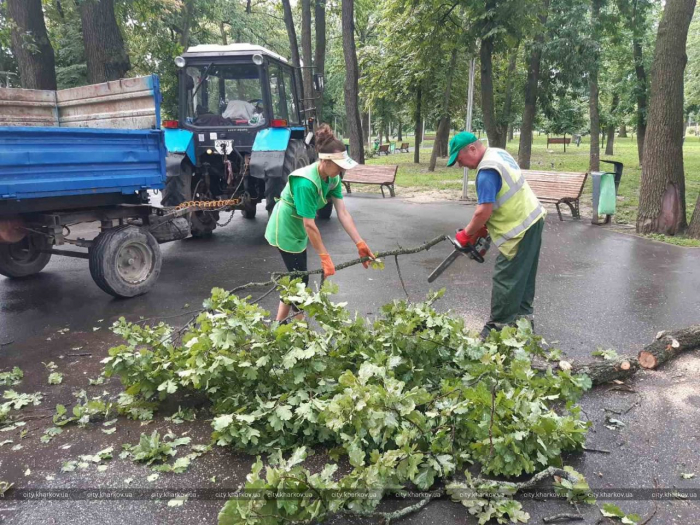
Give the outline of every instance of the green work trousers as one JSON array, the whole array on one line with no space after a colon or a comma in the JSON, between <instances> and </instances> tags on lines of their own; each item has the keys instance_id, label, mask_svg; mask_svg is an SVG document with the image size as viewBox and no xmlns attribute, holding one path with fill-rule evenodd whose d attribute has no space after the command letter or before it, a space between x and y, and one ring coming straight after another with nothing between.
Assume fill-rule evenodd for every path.
<instances>
[{"instance_id":1,"label":"green work trousers","mask_svg":"<svg viewBox=\"0 0 700 525\"><path fill-rule=\"evenodd\" d=\"M519 242L516 255L510 260L500 254L497 258L493 278L493 284L491 302L491 316L487 326L498 327L512 323L517 319L522 317L531 318L534 312L533 307L536 279L544 222L544 217L530 227Z\"/></svg>"}]
</instances>

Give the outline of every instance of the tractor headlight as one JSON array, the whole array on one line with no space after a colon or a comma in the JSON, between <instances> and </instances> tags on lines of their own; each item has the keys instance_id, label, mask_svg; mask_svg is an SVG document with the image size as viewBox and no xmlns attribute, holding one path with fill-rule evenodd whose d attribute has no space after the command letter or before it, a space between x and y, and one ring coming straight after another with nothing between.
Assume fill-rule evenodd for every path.
<instances>
[{"instance_id":1,"label":"tractor headlight","mask_svg":"<svg viewBox=\"0 0 700 525\"><path fill-rule=\"evenodd\" d=\"M260 54L255 54L252 56L252 60L255 65L261 66L263 63L263 56Z\"/></svg>"},{"instance_id":2,"label":"tractor headlight","mask_svg":"<svg viewBox=\"0 0 700 525\"><path fill-rule=\"evenodd\" d=\"M181 56L179 56L174 59L175 65L179 68L184 68L186 64L186 63L185 59Z\"/></svg>"}]
</instances>

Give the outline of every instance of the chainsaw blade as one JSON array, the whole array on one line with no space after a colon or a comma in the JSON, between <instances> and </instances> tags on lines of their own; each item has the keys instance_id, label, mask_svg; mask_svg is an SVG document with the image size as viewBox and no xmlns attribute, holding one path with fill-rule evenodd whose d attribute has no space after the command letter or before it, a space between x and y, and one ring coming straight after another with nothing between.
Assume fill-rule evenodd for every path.
<instances>
[{"instance_id":1,"label":"chainsaw blade","mask_svg":"<svg viewBox=\"0 0 700 525\"><path fill-rule=\"evenodd\" d=\"M432 272L428 278L428 282L431 283L436 279L461 255L466 255L462 251L455 249L449 256L445 258L441 264Z\"/></svg>"}]
</instances>

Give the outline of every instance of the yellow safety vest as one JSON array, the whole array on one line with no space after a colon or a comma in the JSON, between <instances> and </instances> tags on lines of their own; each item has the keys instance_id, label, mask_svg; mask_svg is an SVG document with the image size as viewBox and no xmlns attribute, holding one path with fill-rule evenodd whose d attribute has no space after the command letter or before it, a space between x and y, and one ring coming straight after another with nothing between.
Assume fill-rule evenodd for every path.
<instances>
[{"instance_id":1,"label":"yellow safety vest","mask_svg":"<svg viewBox=\"0 0 700 525\"><path fill-rule=\"evenodd\" d=\"M308 235L303 224L303 219L298 215L290 182L288 180L277 202L269 219L265 235L267 241L272 245L286 252L295 253L301 253L306 249L308 241ZM303 177L313 182L318 191L317 196L316 209L319 210L327 204L327 195L341 183L340 176L329 178L327 190L324 194L320 176L318 172L318 161L312 164L299 169L289 174L289 178L294 177Z\"/></svg>"},{"instance_id":2,"label":"yellow safety vest","mask_svg":"<svg viewBox=\"0 0 700 525\"><path fill-rule=\"evenodd\" d=\"M482 169L494 169L500 174L502 181L502 186L496 197L496 201L493 206L493 213L487 222L487 226L493 242L506 257L511 258L515 253L517 244L524 234L533 224L546 215L546 211L541 204L529 186L515 160L507 151L497 148L488 148L477 168L477 172ZM476 190L478 195L479 189L477 184Z\"/></svg>"}]
</instances>

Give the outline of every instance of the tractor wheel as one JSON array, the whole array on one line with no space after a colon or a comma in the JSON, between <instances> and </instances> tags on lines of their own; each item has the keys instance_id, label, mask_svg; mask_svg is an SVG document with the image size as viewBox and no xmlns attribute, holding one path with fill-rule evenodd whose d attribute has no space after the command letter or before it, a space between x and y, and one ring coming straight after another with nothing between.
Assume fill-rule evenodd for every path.
<instances>
[{"instance_id":1,"label":"tractor wheel","mask_svg":"<svg viewBox=\"0 0 700 525\"><path fill-rule=\"evenodd\" d=\"M326 219L330 219L333 209L333 205L332 201L325 206L321 209L317 211L317 218Z\"/></svg>"},{"instance_id":2,"label":"tractor wheel","mask_svg":"<svg viewBox=\"0 0 700 525\"><path fill-rule=\"evenodd\" d=\"M252 219L256 218L257 204L250 203L252 204L242 210L242 214L245 219Z\"/></svg>"},{"instance_id":3,"label":"tractor wheel","mask_svg":"<svg viewBox=\"0 0 700 525\"><path fill-rule=\"evenodd\" d=\"M279 178L268 178L265 182L266 209L269 217L275 204L275 199L280 197L282 191L287 182L289 174L298 169L310 164L309 155L303 140L293 139L289 143L285 155L283 167L283 177Z\"/></svg>"},{"instance_id":4,"label":"tractor wheel","mask_svg":"<svg viewBox=\"0 0 700 525\"><path fill-rule=\"evenodd\" d=\"M162 201L162 206L176 206L182 203L199 199L197 192L197 184L200 179L193 175L192 166L188 160L179 155L171 155L166 158L166 166L167 176ZM197 211L190 213L189 218L190 233L194 238L210 237L217 224L219 217L218 212Z\"/></svg>"},{"instance_id":5,"label":"tractor wheel","mask_svg":"<svg viewBox=\"0 0 700 525\"><path fill-rule=\"evenodd\" d=\"M0 274L12 278L20 278L29 276L40 272L48 263L51 257L51 253L47 253L39 250L51 250L51 244L48 238L42 235L34 234L27 235L18 242L10 244L0 244Z\"/></svg>"},{"instance_id":6,"label":"tractor wheel","mask_svg":"<svg viewBox=\"0 0 700 525\"><path fill-rule=\"evenodd\" d=\"M148 292L155 284L160 274L162 263L162 257L159 246L155 238L147 231L135 226L130 225L111 228L100 233L89 250L89 268L94 281L105 292L116 297L123 298L133 297Z\"/></svg>"}]
</instances>

